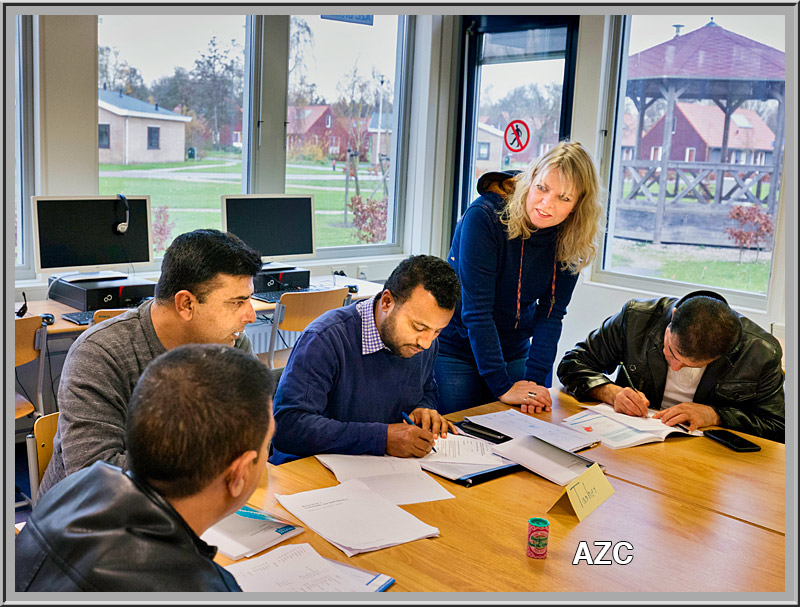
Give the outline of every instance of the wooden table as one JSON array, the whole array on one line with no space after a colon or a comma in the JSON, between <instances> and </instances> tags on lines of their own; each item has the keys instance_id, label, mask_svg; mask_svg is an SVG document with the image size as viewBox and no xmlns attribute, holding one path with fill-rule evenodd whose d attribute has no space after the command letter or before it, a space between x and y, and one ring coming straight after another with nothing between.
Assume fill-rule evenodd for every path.
<instances>
[{"instance_id":1,"label":"wooden table","mask_svg":"<svg viewBox=\"0 0 800 607\"><path fill-rule=\"evenodd\" d=\"M624 480L779 533L785 533L785 444L739 433L762 447L761 452L737 453L707 438L672 435L663 442L651 443L630 448L616 450L601 446L580 452L585 456L606 465L606 475ZM556 423L583 409L575 399L556 388L550 388L554 410L535 416L544 420ZM456 413L451 416L456 422L465 416L508 409L507 405L497 402Z\"/></svg>"},{"instance_id":2,"label":"wooden table","mask_svg":"<svg viewBox=\"0 0 800 607\"><path fill-rule=\"evenodd\" d=\"M89 325L78 325L62 318L60 314L79 311L77 309L57 301L51 300L33 300L28 302L28 312L26 316L38 315L44 313L52 313L55 318L54 324L47 327L48 334L79 333L87 329ZM383 284L352 278L337 276L335 285L337 288L352 284L358 285L359 292L351 295L353 300L361 299L373 296L382 290ZM275 304L252 299L253 308L257 312L272 312L275 308ZM334 288L334 282L331 276L317 276L311 278L311 284Z\"/></svg>"},{"instance_id":3,"label":"wooden table","mask_svg":"<svg viewBox=\"0 0 800 607\"><path fill-rule=\"evenodd\" d=\"M309 529L287 543L310 543L322 556L387 574L397 579L390 591L421 592L689 592L784 592L785 586L783 446L756 438L763 450L756 454L735 453L706 439L675 437L659 443L618 450L596 447L582 453L607 465L606 475L616 493L583 521L561 510L548 512L563 488L524 470L468 488L433 476L457 498L401 507L441 531L440 536L349 557ZM334 475L311 457L278 466L268 465L266 474L248 503L303 525L279 505L272 493L290 493L337 485ZM585 541L596 556L595 542L630 542L633 559L628 565L572 564L581 541ZM547 560L536 561L525 556L527 518L544 515L551 523ZM539 417L557 422L581 409L574 400L553 388L554 411ZM498 402L447 416L457 420L470 413L483 413L508 408ZM220 554L215 560L224 565L232 562Z\"/></svg>"}]
</instances>

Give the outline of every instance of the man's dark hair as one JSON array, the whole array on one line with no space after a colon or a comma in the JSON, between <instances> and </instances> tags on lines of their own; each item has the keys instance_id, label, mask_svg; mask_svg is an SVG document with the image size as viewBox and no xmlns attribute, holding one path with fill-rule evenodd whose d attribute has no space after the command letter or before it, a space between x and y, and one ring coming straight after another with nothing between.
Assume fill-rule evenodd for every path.
<instances>
[{"instance_id":1,"label":"man's dark hair","mask_svg":"<svg viewBox=\"0 0 800 607\"><path fill-rule=\"evenodd\" d=\"M385 283L384 288L389 290L397 302L401 304L407 301L413 291L419 284L433 295L439 307L450 310L454 310L460 296L460 282L454 270L448 263L437 257L428 255L417 255L406 258L395 268Z\"/></svg>"},{"instance_id":2,"label":"man's dark hair","mask_svg":"<svg viewBox=\"0 0 800 607\"><path fill-rule=\"evenodd\" d=\"M151 361L140 378L132 394L126 425L125 439L129 467L137 476L151 484L167 498L182 498L198 493L227 468L235 459L248 450L259 451L269 429L273 380L267 368L256 358L238 349L216 344L189 344L172 349Z\"/></svg>"},{"instance_id":3,"label":"man's dark hair","mask_svg":"<svg viewBox=\"0 0 800 607\"><path fill-rule=\"evenodd\" d=\"M705 296L695 296L684 301L676 308L669 326L672 334L676 337L679 354L693 361L700 361L716 359L728 353L739 341L742 331L741 322L737 314L724 302L714 298Z\"/></svg>"},{"instance_id":4,"label":"man's dark hair","mask_svg":"<svg viewBox=\"0 0 800 607\"><path fill-rule=\"evenodd\" d=\"M213 229L199 229L178 236L167 249L162 262L160 278L155 289L155 298L162 302L169 301L180 291L185 289L194 294L201 303L214 287L212 281L219 273L235 276L255 276L261 268L261 258L258 252L250 247L234 234Z\"/></svg>"}]
</instances>

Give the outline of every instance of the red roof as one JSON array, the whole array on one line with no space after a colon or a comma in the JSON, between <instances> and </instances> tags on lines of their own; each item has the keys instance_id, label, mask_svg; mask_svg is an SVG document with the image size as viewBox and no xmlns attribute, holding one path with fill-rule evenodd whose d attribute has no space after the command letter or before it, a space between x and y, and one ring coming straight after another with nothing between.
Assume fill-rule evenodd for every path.
<instances>
[{"instance_id":1,"label":"red roof","mask_svg":"<svg viewBox=\"0 0 800 607\"><path fill-rule=\"evenodd\" d=\"M771 130L754 110L740 108L736 110L731 118L729 132L728 149L743 149L772 150L775 136ZM724 115L717 105L705 105L677 102L675 110L681 112L694 129L709 147L721 148L724 122ZM662 117L651 129L662 123L665 117ZM623 137L623 145L634 146L633 140L627 145Z\"/></svg>"},{"instance_id":2,"label":"red roof","mask_svg":"<svg viewBox=\"0 0 800 607\"><path fill-rule=\"evenodd\" d=\"M628 62L628 79L661 78L738 79L785 80L785 53L730 31L711 22L705 26L630 56Z\"/></svg>"},{"instance_id":3,"label":"red roof","mask_svg":"<svg viewBox=\"0 0 800 607\"><path fill-rule=\"evenodd\" d=\"M310 127L314 125L330 106L327 105L310 105L301 107L295 106L287 106L287 135L301 135L306 133Z\"/></svg>"}]
</instances>

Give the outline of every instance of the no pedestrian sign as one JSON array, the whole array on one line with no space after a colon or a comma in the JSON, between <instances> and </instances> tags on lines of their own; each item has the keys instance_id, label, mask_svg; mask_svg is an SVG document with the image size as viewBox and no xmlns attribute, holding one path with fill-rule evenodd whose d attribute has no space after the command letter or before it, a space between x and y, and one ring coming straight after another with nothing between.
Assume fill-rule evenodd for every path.
<instances>
[{"instance_id":1,"label":"no pedestrian sign","mask_svg":"<svg viewBox=\"0 0 800 607\"><path fill-rule=\"evenodd\" d=\"M506 146L511 152L520 152L526 148L530 138L530 133L527 124L521 120L512 120L506 128L504 137Z\"/></svg>"}]
</instances>

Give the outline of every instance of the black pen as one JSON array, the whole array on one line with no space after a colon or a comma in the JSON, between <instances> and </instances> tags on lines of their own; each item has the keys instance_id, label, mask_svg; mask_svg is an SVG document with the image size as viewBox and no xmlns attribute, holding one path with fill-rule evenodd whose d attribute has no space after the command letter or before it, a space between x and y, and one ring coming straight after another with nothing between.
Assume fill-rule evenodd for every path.
<instances>
[{"instance_id":1,"label":"black pen","mask_svg":"<svg viewBox=\"0 0 800 607\"><path fill-rule=\"evenodd\" d=\"M631 388L635 390L637 392L641 393L641 390L639 390L635 387L631 377L630 376L624 364L624 362L620 361L619 364ZM647 415L643 416L647 418Z\"/></svg>"}]
</instances>

